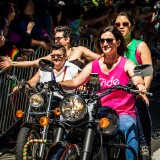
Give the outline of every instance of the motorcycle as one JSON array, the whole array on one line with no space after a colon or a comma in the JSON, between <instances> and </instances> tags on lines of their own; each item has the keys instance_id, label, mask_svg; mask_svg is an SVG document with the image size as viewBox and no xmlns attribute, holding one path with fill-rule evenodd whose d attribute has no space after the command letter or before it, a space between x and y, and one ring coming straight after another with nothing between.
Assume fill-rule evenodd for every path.
<instances>
[{"instance_id":1,"label":"motorcycle","mask_svg":"<svg viewBox=\"0 0 160 160\"><path fill-rule=\"evenodd\" d=\"M116 85L104 91L98 93L100 86L97 74L92 74L89 82L86 86L90 89L82 92L78 92L74 94L66 94L62 100L59 107L60 111L62 117L57 121L57 127L53 145L52 145L48 151L45 159L48 160L83 160L117 160L124 159L125 156L124 151L127 149L131 151L134 157L134 160L138 159L137 155L134 149L130 145L125 144L123 135L118 129L118 122L119 118L117 112L113 108L101 106L100 102L100 98L118 90L122 90L136 95L140 93L139 89L138 91L130 82L128 85ZM153 74L153 70L152 66L148 65L144 65L136 67L134 71L135 75L148 76ZM146 94L152 96L152 93L147 92Z\"/></svg>"},{"instance_id":2,"label":"motorcycle","mask_svg":"<svg viewBox=\"0 0 160 160\"><path fill-rule=\"evenodd\" d=\"M40 159L44 159L44 156L47 149L51 145L54 138L55 126L55 124L49 122L53 119L58 119L59 117L59 112L57 108L59 105L63 97L63 91L60 91L59 88L54 87L55 81L55 79L52 81L42 83L38 83L35 88L31 87L29 83L28 82L24 80L18 81L15 76L12 76L8 75L8 79L16 80L18 84L18 90L20 91L24 91L27 96L29 99L29 105L26 109L25 111L19 110L16 111L16 116L19 118L24 118L24 123L21 125L20 130L18 134L16 146L16 160L29 159L36 159L34 160ZM50 70L51 65L53 69L53 65L54 64L50 63L49 64L44 66L45 62L47 61L43 59L39 62L40 68L41 70L46 71ZM17 90L9 94L11 95L16 94Z\"/></svg>"}]
</instances>

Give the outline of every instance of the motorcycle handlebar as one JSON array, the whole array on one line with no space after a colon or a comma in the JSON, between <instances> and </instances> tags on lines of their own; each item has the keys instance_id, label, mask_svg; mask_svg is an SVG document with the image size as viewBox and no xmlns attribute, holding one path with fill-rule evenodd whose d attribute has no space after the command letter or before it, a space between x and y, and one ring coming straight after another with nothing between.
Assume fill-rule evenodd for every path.
<instances>
[{"instance_id":1,"label":"motorcycle handlebar","mask_svg":"<svg viewBox=\"0 0 160 160\"><path fill-rule=\"evenodd\" d=\"M123 90L129 93L135 94L139 94L142 92L137 89L132 89L131 87L122 85L116 85L111 88L107 89L108 90L102 93L98 93L97 96L97 98L101 98L101 97L109 94L117 90ZM146 95L153 96L153 93L147 92L145 92Z\"/></svg>"}]
</instances>

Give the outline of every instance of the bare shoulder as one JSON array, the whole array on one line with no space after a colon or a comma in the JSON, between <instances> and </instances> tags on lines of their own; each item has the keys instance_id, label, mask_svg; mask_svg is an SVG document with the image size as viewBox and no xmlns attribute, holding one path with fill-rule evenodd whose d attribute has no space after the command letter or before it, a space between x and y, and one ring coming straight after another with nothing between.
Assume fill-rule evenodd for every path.
<instances>
[{"instance_id":1,"label":"bare shoulder","mask_svg":"<svg viewBox=\"0 0 160 160\"><path fill-rule=\"evenodd\" d=\"M83 46L78 46L77 48L83 52L84 51L92 51L88 48Z\"/></svg>"},{"instance_id":2,"label":"bare shoulder","mask_svg":"<svg viewBox=\"0 0 160 160\"><path fill-rule=\"evenodd\" d=\"M138 48L141 49L148 48L148 46L146 42L143 41L139 43Z\"/></svg>"},{"instance_id":3,"label":"bare shoulder","mask_svg":"<svg viewBox=\"0 0 160 160\"><path fill-rule=\"evenodd\" d=\"M134 62L128 59L127 58L125 65L125 69L124 67L125 71L133 70L133 69L136 65Z\"/></svg>"}]
</instances>

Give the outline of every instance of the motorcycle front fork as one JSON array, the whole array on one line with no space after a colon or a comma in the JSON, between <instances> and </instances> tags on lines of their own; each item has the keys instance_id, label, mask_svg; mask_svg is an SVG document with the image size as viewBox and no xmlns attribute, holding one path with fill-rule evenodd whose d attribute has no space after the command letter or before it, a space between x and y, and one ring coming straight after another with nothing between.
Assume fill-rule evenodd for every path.
<instances>
[{"instance_id":1,"label":"motorcycle front fork","mask_svg":"<svg viewBox=\"0 0 160 160\"><path fill-rule=\"evenodd\" d=\"M89 160L92 150L93 143L94 137L94 130L91 128L87 128L86 133L85 131L85 136L82 149L82 154L80 160Z\"/></svg>"},{"instance_id":2,"label":"motorcycle front fork","mask_svg":"<svg viewBox=\"0 0 160 160\"><path fill-rule=\"evenodd\" d=\"M42 143L41 142L38 156L40 159L43 159L45 148L46 144ZM47 139L47 135L49 126L47 125L48 126L44 126L42 133L42 137L43 141L45 139Z\"/></svg>"}]
</instances>

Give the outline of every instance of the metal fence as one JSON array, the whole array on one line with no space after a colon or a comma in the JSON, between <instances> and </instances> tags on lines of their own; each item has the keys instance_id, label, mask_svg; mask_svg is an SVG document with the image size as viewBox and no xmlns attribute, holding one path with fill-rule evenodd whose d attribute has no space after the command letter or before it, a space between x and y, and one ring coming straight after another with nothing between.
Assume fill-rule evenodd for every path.
<instances>
[{"instance_id":1,"label":"metal fence","mask_svg":"<svg viewBox=\"0 0 160 160\"><path fill-rule=\"evenodd\" d=\"M10 81L6 79L6 72L2 74L0 74L0 137L4 135L7 131L8 130L16 123L17 119L15 115L15 111L19 109L20 109L24 110L28 105L28 100L26 96L22 93L19 94L12 97L13 96L8 96L12 89L15 84L15 82L14 81ZM18 79L19 80L23 79L27 80L29 79L36 73L37 69L38 68L12 68L11 73L16 75ZM95 43L94 39L88 39L82 38L84 39L80 39L73 44L74 46L78 46L81 45L86 47L92 50L93 51L95 51L94 47ZM148 35L144 35L143 40L148 44L150 48L153 47L155 47L156 48L160 38L152 34ZM35 54L29 56L28 59L28 60L32 60L45 56L49 54L50 53L43 50L45 49L41 48L38 48L35 53ZM159 71L160 66L159 59L155 58L154 63L154 68L157 70L155 71Z\"/></svg>"}]
</instances>

